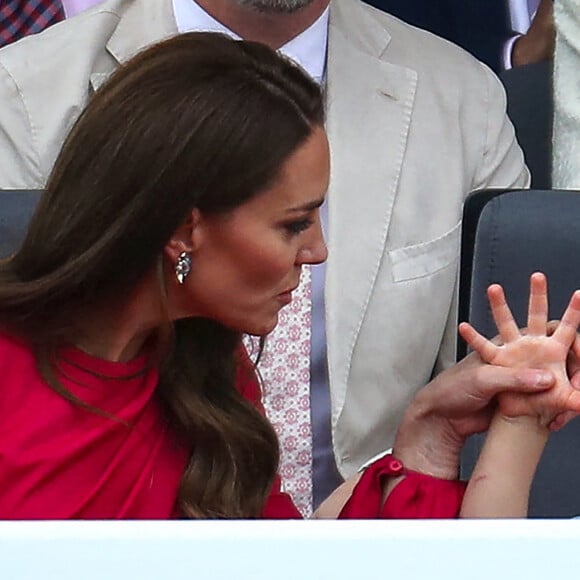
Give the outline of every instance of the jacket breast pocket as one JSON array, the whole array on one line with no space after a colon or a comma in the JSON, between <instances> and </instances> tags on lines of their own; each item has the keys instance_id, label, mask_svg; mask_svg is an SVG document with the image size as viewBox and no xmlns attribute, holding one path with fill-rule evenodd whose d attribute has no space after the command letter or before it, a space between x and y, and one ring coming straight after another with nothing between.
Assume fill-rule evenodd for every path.
<instances>
[{"instance_id":1,"label":"jacket breast pocket","mask_svg":"<svg viewBox=\"0 0 580 580\"><path fill-rule=\"evenodd\" d=\"M389 252L393 278L396 283L429 276L456 263L459 255L460 243L461 221L450 230L437 238L422 243L391 250Z\"/></svg>"}]
</instances>

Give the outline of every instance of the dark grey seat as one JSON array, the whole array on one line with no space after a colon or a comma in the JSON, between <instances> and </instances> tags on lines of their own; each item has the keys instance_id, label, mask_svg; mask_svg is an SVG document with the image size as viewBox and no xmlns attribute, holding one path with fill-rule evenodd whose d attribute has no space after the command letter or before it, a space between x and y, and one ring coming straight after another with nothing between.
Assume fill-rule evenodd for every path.
<instances>
[{"instance_id":1,"label":"dark grey seat","mask_svg":"<svg viewBox=\"0 0 580 580\"><path fill-rule=\"evenodd\" d=\"M573 291L580 288L580 192L540 190L524 191L488 191L473 193L466 202L464 210L459 307L459 321L468 320L481 332L490 338L496 334L486 297L486 288L492 283L501 283L505 290L508 301L519 324L526 325L529 277L535 270L547 274L549 286L550 318L560 318ZM559 432L551 436L537 471L531 491L529 517L568 517L580 515L580 419L575 419ZM471 437L463 449L461 472L463 478L468 478L476 462L484 436ZM464 345L459 344L459 355L465 354Z\"/></svg>"},{"instance_id":2,"label":"dark grey seat","mask_svg":"<svg viewBox=\"0 0 580 580\"><path fill-rule=\"evenodd\" d=\"M40 190L0 190L0 259L7 257L16 251L23 240L30 220L41 194Z\"/></svg>"}]
</instances>

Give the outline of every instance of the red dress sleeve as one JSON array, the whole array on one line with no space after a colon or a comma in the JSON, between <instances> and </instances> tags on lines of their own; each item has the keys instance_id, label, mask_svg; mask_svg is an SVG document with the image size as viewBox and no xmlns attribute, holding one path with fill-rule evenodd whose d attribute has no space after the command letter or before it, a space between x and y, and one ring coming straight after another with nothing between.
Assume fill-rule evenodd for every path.
<instances>
[{"instance_id":1,"label":"red dress sleeve","mask_svg":"<svg viewBox=\"0 0 580 580\"><path fill-rule=\"evenodd\" d=\"M339 519L452 519L458 517L466 485L465 482L439 479L413 471L405 469L401 463L391 455L387 455L370 465L363 473L352 494L339 515ZM382 506L382 491L388 477L406 476L394 488Z\"/></svg>"}]
</instances>

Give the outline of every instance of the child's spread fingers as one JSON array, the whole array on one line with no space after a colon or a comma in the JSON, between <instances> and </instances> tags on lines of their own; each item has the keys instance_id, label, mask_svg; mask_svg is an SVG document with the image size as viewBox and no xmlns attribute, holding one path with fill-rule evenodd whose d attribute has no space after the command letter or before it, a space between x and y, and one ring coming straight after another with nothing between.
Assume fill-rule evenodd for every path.
<instances>
[{"instance_id":1,"label":"child's spread fingers","mask_svg":"<svg viewBox=\"0 0 580 580\"><path fill-rule=\"evenodd\" d=\"M505 298L503 288L497 284L493 284L488 289L487 293L493 318L501 338L504 343L508 343L517 340L520 336L520 332Z\"/></svg>"},{"instance_id":2,"label":"child's spread fingers","mask_svg":"<svg viewBox=\"0 0 580 580\"><path fill-rule=\"evenodd\" d=\"M580 291L576 290L572 296L559 324L553 335L553 339L558 341L567 348L571 347L575 341L578 327L580 324Z\"/></svg>"},{"instance_id":3,"label":"child's spread fingers","mask_svg":"<svg viewBox=\"0 0 580 580\"><path fill-rule=\"evenodd\" d=\"M545 336L547 331L548 309L548 298L547 281L544 274L537 272L530 277L530 293L528 311L528 316L527 335Z\"/></svg>"},{"instance_id":4,"label":"child's spread fingers","mask_svg":"<svg viewBox=\"0 0 580 580\"><path fill-rule=\"evenodd\" d=\"M474 351L476 351L484 362L492 362L497 353L498 347L474 329L469 323L464 322L459 325L458 329L461 336Z\"/></svg>"}]
</instances>

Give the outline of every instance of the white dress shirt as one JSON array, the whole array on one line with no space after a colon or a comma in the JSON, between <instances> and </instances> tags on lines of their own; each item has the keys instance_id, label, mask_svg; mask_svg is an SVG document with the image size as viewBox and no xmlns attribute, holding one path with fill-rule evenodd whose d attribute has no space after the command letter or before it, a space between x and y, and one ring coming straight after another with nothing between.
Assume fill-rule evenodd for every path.
<instances>
[{"instance_id":1,"label":"white dress shirt","mask_svg":"<svg viewBox=\"0 0 580 580\"><path fill-rule=\"evenodd\" d=\"M67 18L71 17L82 11L83 11L103 1L101 0L62 0L62 4Z\"/></svg>"},{"instance_id":2,"label":"white dress shirt","mask_svg":"<svg viewBox=\"0 0 580 580\"><path fill-rule=\"evenodd\" d=\"M326 59L326 54L329 12L328 7L321 16L310 27L281 47L279 51L299 64L319 83L323 80ZM193 0L173 0L173 5L176 22L179 32L199 31L220 32L236 39L241 38L206 12Z\"/></svg>"}]
</instances>

